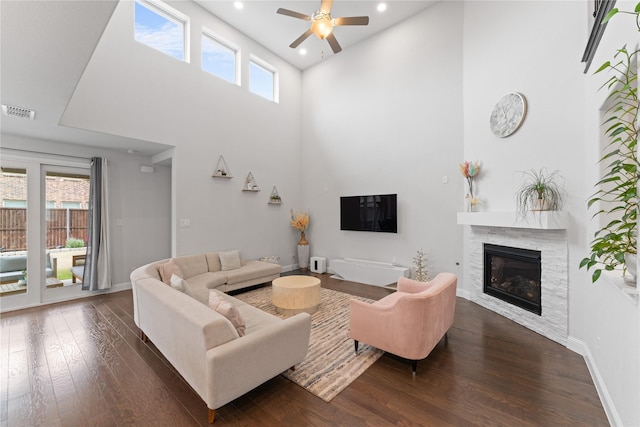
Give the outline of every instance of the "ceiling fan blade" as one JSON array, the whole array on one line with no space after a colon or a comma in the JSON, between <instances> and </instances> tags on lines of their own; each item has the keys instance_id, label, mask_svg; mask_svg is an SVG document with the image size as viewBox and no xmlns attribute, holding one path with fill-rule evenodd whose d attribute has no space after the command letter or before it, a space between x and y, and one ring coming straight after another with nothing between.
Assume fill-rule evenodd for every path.
<instances>
[{"instance_id":1,"label":"ceiling fan blade","mask_svg":"<svg viewBox=\"0 0 640 427\"><path fill-rule=\"evenodd\" d=\"M313 34L313 32L310 28L293 42L291 43L289 47L291 48L295 48L299 45L307 38L312 34Z\"/></svg>"},{"instance_id":2,"label":"ceiling fan blade","mask_svg":"<svg viewBox=\"0 0 640 427\"><path fill-rule=\"evenodd\" d=\"M275 13L280 14L288 16L307 21L311 21L311 17L307 15L297 12L282 8L279 8Z\"/></svg>"},{"instance_id":3,"label":"ceiling fan blade","mask_svg":"<svg viewBox=\"0 0 640 427\"><path fill-rule=\"evenodd\" d=\"M342 49L338 42L333 33L330 33L326 38L334 53L335 54L339 53Z\"/></svg>"},{"instance_id":4,"label":"ceiling fan blade","mask_svg":"<svg viewBox=\"0 0 640 427\"><path fill-rule=\"evenodd\" d=\"M369 17L367 16L361 16L357 17L348 17L336 18L333 20L335 26L354 25L368 25L369 21Z\"/></svg>"},{"instance_id":5,"label":"ceiling fan blade","mask_svg":"<svg viewBox=\"0 0 640 427\"><path fill-rule=\"evenodd\" d=\"M322 0L320 8L321 11L326 13L330 13L331 8L332 4L332 0Z\"/></svg>"}]
</instances>

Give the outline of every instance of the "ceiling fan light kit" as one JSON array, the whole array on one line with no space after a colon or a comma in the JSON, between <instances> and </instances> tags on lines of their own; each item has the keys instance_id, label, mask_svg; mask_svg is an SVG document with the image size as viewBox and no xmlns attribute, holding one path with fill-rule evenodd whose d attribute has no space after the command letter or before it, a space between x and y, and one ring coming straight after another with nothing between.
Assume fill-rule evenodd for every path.
<instances>
[{"instance_id":1,"label":"ceiling fan light kit","mask_svg":"<svg viewBox=\"0 0 640 427\"><path fill-rule=\"evenodd\" d=\"M320 39L324 39L332 32L333 28L333 23L331 19L330 14L317 10L312 19L311 31Z\"/></svg>"},{"instance_id":2,"label":"ceiling fan light kit","mask_svg":"<svg viewBox=\"0 0 640 427\"><path fill-rule=\"evenodd\" d=\"M315 34L321 40L326 39L334 53L339 53L342 49L333 33L333 26L358 25L368 25L369 21L369 16L350 17L332 18L330 11L333 0L322 0L321 7L311 16L279 7L276 13L311 22L310 28L290 44L291 49L298 46L312 34Z\"/></svg>"}]
</instances>

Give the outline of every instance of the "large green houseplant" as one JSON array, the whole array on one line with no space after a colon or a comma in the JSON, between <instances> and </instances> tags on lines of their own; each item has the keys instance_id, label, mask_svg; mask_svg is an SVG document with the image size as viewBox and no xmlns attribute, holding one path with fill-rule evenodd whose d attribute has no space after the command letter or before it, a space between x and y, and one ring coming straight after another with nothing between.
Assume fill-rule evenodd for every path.
<instances>
[{"instance_id":1,"label":"large green houseplant","mask_svg":"<svg viewBox=\"0 0 640 427\"><path fill-rule=\"evenodd\" d=\"M616 51L613 62L608 60L595 73L607 72L612 76L600 87L608 90L608 107L605 112L605 132L608 142L604 148L600 161L603 165L602 175L595 185L597 190L588 201L588 207L597 207L594 217L603 217L606 224L596 231L591 246L591 254L580 262L580 268L593 269L592 282L597 281L603 270L611 271L622 267L623 275L626 270L625 258L630 254L637 254L638 174L640 170L637 156L638 122L638 110L639 104L637 82L637 68L636 63L639 50L630 50L625 46ZM618 13L634 14L636 26L640 32L640 2L633 12L624 12L614 9L603 19L603 24Z\"/></svg>"}]
</instances>

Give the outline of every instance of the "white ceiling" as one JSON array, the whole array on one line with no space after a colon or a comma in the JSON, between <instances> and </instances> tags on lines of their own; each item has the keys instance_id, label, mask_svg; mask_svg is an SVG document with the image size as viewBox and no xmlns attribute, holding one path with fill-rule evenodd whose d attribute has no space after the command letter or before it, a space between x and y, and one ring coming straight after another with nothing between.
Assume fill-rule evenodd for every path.
<instances>
[{"instance_id":1,"label":"white ceiling","mask_svg":"<svg viewBox=\"0 0 640 427\"><path fill-rule=\"evenodd\" d=\"M194 0L197 4L259 43L297 68L303 70L333 55L332 50L326 40L321 40L313 35L309 37L295 49L289 48L290 44L309 28L310 22L275 13L279 7L309 15L320 8L321 0L275 1L260 0L242 1L244 7L239 10L234 7L234 1L204 0ZM347 48L410 17L436 3L436 1L415 0L411 1L394 0L374 1L346 1L334 0L331 10L332 17L369 16L369 24L365 26L342 26L334 28L334 35L343 49L342 55ZM386 12L377 12L377 6L381 3L387 3ZM301 56L300 51L303 47L308 52Z\"/></svg>"},{"instance_id":2,"label":"white ceiling","mask_svg":"<svg viewBox=\"0 0 640 427\"><path fill-rule=\"evenodd\" d=\"M152 156L171 147L165 145L118 136L60 126L59 122L117 4L117 0L71 1L48 1L1 0L0 5L0 75L0 103L35 110L36 120L0 116L1 133L85 145L124 151L132 150ZM333 55L328 43L311 36L295 50L287 46L308 28L309 22L277 14L276 10L281 7L309 15L319 8L320 0L278 1L245 0L243 10L237 10L231 1L217 1L197 0L198 4L301 70ZM435 1L406 1L386 0L388 10L382 14L376 10L379 1L336 1L332 7L332 17L370 16L369 26L344 26L335 28L335 35L344 50L339 55L345 55L349 47L431 6ZM299 55L300 48L306 48L307 56Z\"/></svg>"},{"instance_id":3,"label":"white ceiling","mask_svg":"<svg viewBox=\"0 0 640 427\"><path fill-rule=\"evenodd\" d=\"M2 104L36 110L35 121L0 115L0 126L3 133L54 141L93 146L122 151L134 150L142 154L155 154L170 148L165 145L118 136L60 126L59 122L78 82L116 6L118 1L17 1L1 0L0 5L1 54L0 67L0 100Z\"/></svg>"}]
</instances>

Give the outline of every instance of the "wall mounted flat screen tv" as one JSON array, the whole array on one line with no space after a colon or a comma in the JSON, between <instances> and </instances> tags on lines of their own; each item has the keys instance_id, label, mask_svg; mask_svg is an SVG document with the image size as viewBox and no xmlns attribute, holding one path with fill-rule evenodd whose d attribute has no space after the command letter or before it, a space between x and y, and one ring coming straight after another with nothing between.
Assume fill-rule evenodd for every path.
<instances>
[{"instance_id":1,"label":"wall mounted flat screen tv","mask_svg":"<svg viewBox=\"0 0 640 427\"><path fill-rule=\"evenodd\" d=\"M397 194L386 194L382 195L340 196L340 230L380 232L397 233Z\"/></svg>"}]
</instances>

